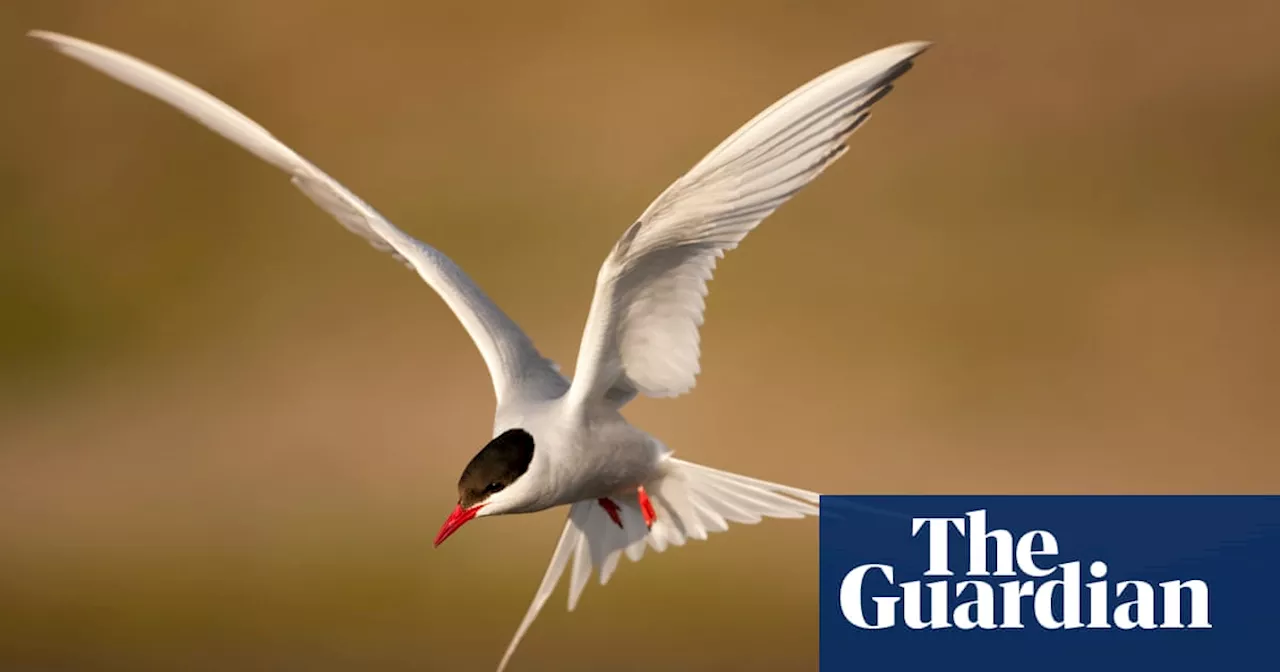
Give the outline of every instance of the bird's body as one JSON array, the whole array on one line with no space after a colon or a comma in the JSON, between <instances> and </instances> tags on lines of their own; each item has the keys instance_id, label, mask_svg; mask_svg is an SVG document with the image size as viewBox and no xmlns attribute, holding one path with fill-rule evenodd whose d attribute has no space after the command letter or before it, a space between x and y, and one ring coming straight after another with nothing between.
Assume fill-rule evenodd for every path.
<instances>
[{"instance_id":1,"label":"bird's body","mask_svg":"<svg viewBox=\"0 0 1280 672\"><path fill-rule=\"evenodd\" d=\"M514 403L507 407L500 407L495 415L494 437L513 429L522 429L533 436L538 446L528 472L530 487L536 489L533 496L510 509L506 513L528 513L578 502L616 496L620 493L634 490L659 475L669 451L656 439L630 424L617 409L602 405L591 408L572 408L564 396L552 399Z\"/></svg>"},{"instance_id":2,"label":"bird's body","mask_svg":"<svg viewBox=\"0 0 1280 672\"><path fill-rule=\"evenodd\" d=\"M781 99L734 133L659 196L622 235L601 266L572 382L538 351L531 340L448 256L400 231L374 209L243 114L187 82L123 53L64 35L33 30L32 34L65 54L164 101L284 172L302 192L347 228L416 271L450 307L477 346L491 376L497 401L491 441L466 466L459 481L457 506L438 534L437 545L468 521L490 515L528 513L569 505L569 515L545 576L499 667L501 671L563 574L570 566L569 609L573 609L595 568L603 585L612 575L622 554L638 561L647 547L659 552L728 528L730 522L753 524L764 517L797 518L817 514L818 494L678 460L662 442L629 423L620 411L634 396L675 397L691 390L699 368L699 334L707 286L716 262L764 219L844 153L847 139L929 44L916 41L885 48L835 68Z\"/></svg>"}]
</instances>

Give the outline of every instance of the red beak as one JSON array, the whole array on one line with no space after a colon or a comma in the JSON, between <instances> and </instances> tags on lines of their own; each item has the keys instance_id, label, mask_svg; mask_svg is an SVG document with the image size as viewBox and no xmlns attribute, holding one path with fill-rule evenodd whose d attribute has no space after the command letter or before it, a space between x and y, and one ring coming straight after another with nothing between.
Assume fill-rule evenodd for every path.
<instances>
[{"instance_id":1,"label":"red beak","mask_svg":"<svg viewBox=\"0 0 1280 672\"><path fill-rule=\"evenodd\" d=\"M434 542L434 546L438 547L443 542L466 523L476 517L483 505L478 505L468 509L464 509L459 503L455 509L448 517L442 526Z\"/></svg>"}]
</instances>

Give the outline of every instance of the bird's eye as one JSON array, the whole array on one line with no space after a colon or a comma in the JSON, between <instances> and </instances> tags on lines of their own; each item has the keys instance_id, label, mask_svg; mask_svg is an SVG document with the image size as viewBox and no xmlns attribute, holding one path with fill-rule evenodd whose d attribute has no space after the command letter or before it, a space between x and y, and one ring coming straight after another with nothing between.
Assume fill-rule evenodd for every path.
<instances>
[{"instance_id":1,"label":"bird's eye","mask_svg":"<svg viewBox=\"0 0 1280 672\"><path fill-rule=\"evenodd\" d=\"M497 492L505 488L503 484L494 482L487 485L484 489L484 493L491 494Z\"/></svg>"}]
</instances>

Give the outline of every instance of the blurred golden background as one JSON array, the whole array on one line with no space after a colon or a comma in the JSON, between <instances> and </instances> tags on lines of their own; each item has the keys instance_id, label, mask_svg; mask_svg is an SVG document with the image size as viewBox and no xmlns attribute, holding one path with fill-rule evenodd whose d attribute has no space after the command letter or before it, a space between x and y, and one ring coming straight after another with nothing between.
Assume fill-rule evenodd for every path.
<instances>
[{"instance_id":1,"label":"blurred golden background","mask_svg":"<svg viewBox=\"0 0 1280 672\"><path fill-rule=\"evenodd\" d=\"M830 493L1236 493L1280 490L1280 2L1255 1L855 2L263 2L256 0L43 0L0 7L0 437L0 670L487 670L496 664L544 570L564 513L482 521L433 551L430 539L454 502L456 474L489 437L493 397L482 362L453 316L418 278L342 229L267 166L165 106L22 37L32 27L64 32L127 51L203 86L255 118L415 235L449 253L566 369L572 366L597 267L615 238L665 186L758 110L824 70L879 47L914 38L937 42L853 140L850 154L731 253L711 284L700 383L690 397L633 402L628 416L693 461ZM816 660L816 522L768 521L622 567L607 588L591 587L573 615L558 592L516 655L513 670L644 670L813 670Z\"/></svg>"}]
</instances>

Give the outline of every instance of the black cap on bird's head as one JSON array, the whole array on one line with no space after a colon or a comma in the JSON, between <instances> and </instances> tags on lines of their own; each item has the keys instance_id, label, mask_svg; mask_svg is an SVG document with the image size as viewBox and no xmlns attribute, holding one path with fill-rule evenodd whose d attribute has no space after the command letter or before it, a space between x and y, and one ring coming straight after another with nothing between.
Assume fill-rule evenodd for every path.
<instances>
[{"instance_id":1,"label":"black cap on bird's head","mask_svg":"<svg viewBox=\"0 0 1280 672\"><path fill-rule=\"evenodd\" d=\"M435 541L436 547L464 524L475 517L491 496L505 489L527 472L532 461L534 452L534 441L532 435L522 429L517 428L505 431L493 439L471 460L463 471L458 483L459 498L457 506L442 527Z\"/></svg>"}]
</instances>

